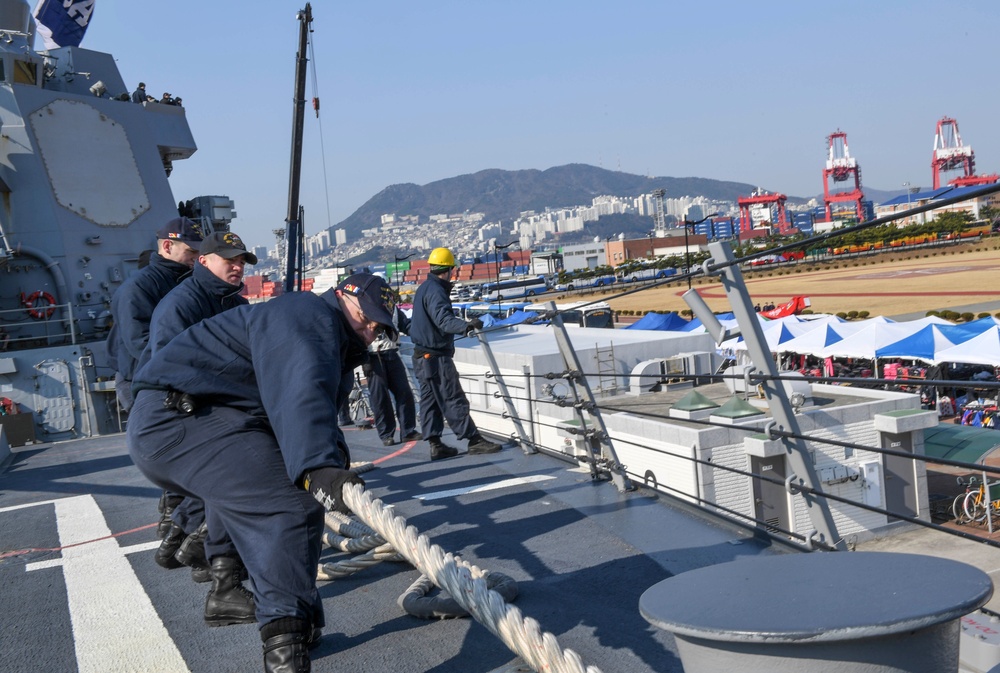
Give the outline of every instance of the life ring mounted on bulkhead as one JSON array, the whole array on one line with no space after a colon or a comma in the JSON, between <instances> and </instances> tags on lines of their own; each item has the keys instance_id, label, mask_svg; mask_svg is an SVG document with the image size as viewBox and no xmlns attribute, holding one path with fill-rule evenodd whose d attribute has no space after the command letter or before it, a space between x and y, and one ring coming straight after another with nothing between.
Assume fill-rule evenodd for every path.
<instances>
[{"instance_id":1,"label":"life ring mounted on bulkhead","mask_svg":"<svg viewBox=\"0 0 1000 673\"><path fill-rule=\"evenodd\" d=\"M22 294L22 303L28 310L28 314L33 318L38 320L51 318L55 311L56 301L53 295L47 292L39 290L26 297Z\"/></svg>"}]
</instances>

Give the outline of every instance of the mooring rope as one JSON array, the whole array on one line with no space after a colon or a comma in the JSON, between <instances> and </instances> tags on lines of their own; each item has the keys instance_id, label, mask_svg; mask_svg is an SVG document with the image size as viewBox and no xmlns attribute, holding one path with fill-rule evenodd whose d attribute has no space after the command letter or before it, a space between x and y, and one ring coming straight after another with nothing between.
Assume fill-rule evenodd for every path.
<instances>
[{"instance_id":1,"label":"mooring rope","mask_svg":"<svg viewBox=\"0 0 1000 673\"><path fill-rule=\"evenodd\" d=\"M323 545L346 553L356 554L353 558L319 564L317 575L317 581L327 581L346 577L383 562L401 562L407 560L397 552L376 532L362 522L353 519L346 515L331 510L324 515L327 529L323 535Z\"/></svg>"},{"instance_id":2,"label":"mooring rope","mask_svg":"<svg viewBox=\"0 0 1000 673\"><path fill-rule=\"evenodd\" d=\"M536 672L555 673L602 673L596 666L585 666L577 653L561 647L553 634L541 631L539 624L533 619L524 617L519 609L505 602L500 594L488 588L482 571L444 551L421 534L402 517L394 515L390 509L355 484L346 484L343 489L345 501L355 515L374 530L419 571L430 578L441 589L448 592L455 601L517 654Z\"/></svg>"}]
</instances>

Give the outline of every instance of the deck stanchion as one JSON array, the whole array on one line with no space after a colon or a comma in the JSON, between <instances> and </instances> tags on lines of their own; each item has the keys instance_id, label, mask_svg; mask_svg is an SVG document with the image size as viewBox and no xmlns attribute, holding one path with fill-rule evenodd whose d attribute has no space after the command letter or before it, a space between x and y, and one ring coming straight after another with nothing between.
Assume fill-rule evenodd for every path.
<instances>
[{"instance_id":1,"label":"deck stanchion","mask_svg":"<svg viewBox=\"0 0 1000 673\"><path fill-rule=\"evenodd\" d=\"M620 463L598 406L585 376L574 348L554 302L549 301L546 309L552 313L551 323L565 366L566 376L574 401L573 407L581 424L581 430L585 432L587 457L592 474L595 478L606 471L621 493L636 489L626 473L625 467ZM589 417L591 429L587 430Z\"/></svg>"},{"instance_id":2,"label":"deck stanchion","mask_svg":"<svg viewBox=\"0 0 1000 673\"><path fill-rule=\"evenodd\" d=\"M490 367L491 372L495 380L509 416L515 427L523 453L527 455L537 453L534 443L527 436L507 388L498 364L483 330L479 330L476 334Z\"/></svg>"}]
</instances>

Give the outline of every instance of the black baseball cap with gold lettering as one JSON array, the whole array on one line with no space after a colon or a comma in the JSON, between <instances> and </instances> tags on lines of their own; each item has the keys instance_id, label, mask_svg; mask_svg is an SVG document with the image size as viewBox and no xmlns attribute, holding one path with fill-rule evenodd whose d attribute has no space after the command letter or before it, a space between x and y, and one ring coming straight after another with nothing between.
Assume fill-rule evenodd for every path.
<instances>
[{"instance_id":1,"label":"black baseball cap with gold lettering","mask_svg":"<svg viewBox=\"0 0 1000 673\"><path fill-rule=\"evenodd\" d=\"M215 254L227 259L233 259L242 255L249 264L257 264L258 260L255 254L249 252L239 236L232 232L215 232L204 239L198 248L200 255Z\"/></svg>"}]
</instances>

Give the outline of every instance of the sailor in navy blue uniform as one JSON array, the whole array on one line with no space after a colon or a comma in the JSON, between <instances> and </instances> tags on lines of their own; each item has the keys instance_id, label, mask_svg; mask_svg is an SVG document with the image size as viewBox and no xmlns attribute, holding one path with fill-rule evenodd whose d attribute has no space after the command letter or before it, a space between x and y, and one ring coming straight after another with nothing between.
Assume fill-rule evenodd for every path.
<instances>
[{"instance_id":1,"label":"sailor in navy blue uniform","mask_svg":"<svg viewBox=\"0 0 1000 673\"><path fill-rule=\"evenodd\" d=\"M436 460L457 455L457 449L441 441L445 420L458 439L468 439L468 454L483 454L499 452L503 446L483 438L469 414L470 407L453 361L455 336L469 333L483 327L482 321L475 319L468 322L455 316L452 310L450 295L452 285L448 278L456 264L453 254L446 248L437 248L432 251L428 258L430 273L418 288L414 298L409 335L414 345L413 364L414 372L419 384L422 437L430 444L430 459Z\"/></svg>"},{"instance_id":2,"label":"sailor in navy blue uniform","mask_svg":"<svg viewBox=\"0 0 1000 673\"><path fill-rule=\"evenodd\" d=\"M214 581L206 602L205 621L211 626L255 622L253 601L231 576L243 572L232 542L219 525L205 526L205 504L199 499L165 491L161 500L163 513L169 519L168 529L154 557L158 565L171 570L186 565L191 567L193 580L201 582ZM153 311L148 344L139 360L137 371L149 360L151 356L188 327L231 308L249 303L240 295L246 263L257 264L257 257L248 251L239 236L232 232L214 232L200 244L198 261L192 273L162 299ZM218 557L233 560L210 567L208 559Z\"/></svg>"},{"instance_id":3,"label":"sailor in navy blue uniform","mask_svg":"<svg viewBox=\"0 0 1000 673\"><path fill-rule=\"evenodd\" d=\"M357 273L321 296L306 292L286 294L263 304L237 307L189 327L156 352L135 376L137 394L127 431L127 444L134 462L147 477L163 488L203 499L211 516L218 517L233 540L250 577L264 650L265 672L310 671L307 648L324 622L322 604L315 584L326 508L344 510L341 487L348 482L364 483L349 470L349 450L337 422L337 408L347 374L364 359L367 347L382 330L393 331L394 292L380 277Z\"/></svg>"},{"instance_id":4,"label":"sailor in navy blue uniform","mask_svg":"<svg viewBox=\"0 0 1000 673\"><path fill-rule=\"evenodd\" d=\"M400 357L398 340L390 338L389 334L383 334L369 346L369 361L363 368L368 386L376 430L385 446L394 446L398 415L401 442L419 440L422 436L416 429L416 419L415 402L408 373ZM394 321L398 332L409 333L410 319L397 308L394 313Z\"/></svg>"},{"instance_id":5,"label":"sailor in navy blue uniform","mask_svg":"<svg viewBox=\"0 0 1000 673\"><path fill-rule=\"evenodd\" d=\"M113 324L107 340L108 352L116 367L116 393L123 410L128 411L132 404L131 382L136 369L136 364L148 342L152 313L161 299L191 272L198 255L198 247L203 239L200 226L189 218L179 217L170 221L157 232L157 252L151 254L149 264L128 278L114 294L111 305Z\"/></svg>"}]
</instances>

